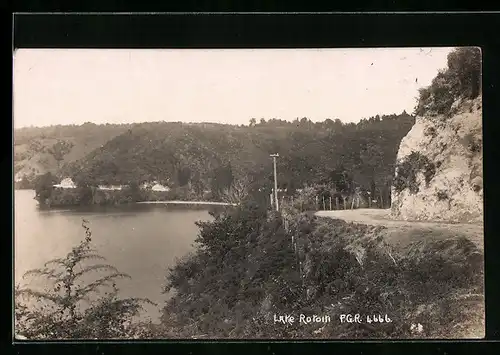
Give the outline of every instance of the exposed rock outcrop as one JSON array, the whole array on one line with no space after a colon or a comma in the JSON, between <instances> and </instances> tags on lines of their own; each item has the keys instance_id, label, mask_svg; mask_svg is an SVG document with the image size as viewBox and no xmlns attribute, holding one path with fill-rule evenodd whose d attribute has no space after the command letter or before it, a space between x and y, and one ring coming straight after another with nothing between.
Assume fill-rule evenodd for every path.
<instances>
[{"instance_id":1,"label":"exposed rock outcrop","mask_svg":"<svg viewBox=\"0 0 500 355\"><path fill-rule=\"evenodd\" d=\"M480 96L473 100L458 100L452 105L451 114L417 117L415 125L402 140L398 151L394 185L392 189L392 200L391 213L393 218L405 220L427 220L469 223L483 223L482 120L482 97Z\"/></svg>"}]
</instances>

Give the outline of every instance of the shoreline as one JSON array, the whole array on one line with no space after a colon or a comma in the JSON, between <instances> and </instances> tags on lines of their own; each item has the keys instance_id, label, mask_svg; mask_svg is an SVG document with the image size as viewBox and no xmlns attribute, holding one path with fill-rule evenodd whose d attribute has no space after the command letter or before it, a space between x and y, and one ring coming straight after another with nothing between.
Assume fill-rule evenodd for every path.
<instances>
[{"instance_id":1,"label":"shoreline","mask_svg":"<svg viewBox=\"0 0 500 355\"><path fill-rule=\"evenodd\" d=\"M202 205L209 205L228 206L237 206L237 204L231 203L220 202L204 201L188 201L176 200L172 200L170 201L143 201L135 202L135 204L181 204Z\"/></svg>"}]
</instances>

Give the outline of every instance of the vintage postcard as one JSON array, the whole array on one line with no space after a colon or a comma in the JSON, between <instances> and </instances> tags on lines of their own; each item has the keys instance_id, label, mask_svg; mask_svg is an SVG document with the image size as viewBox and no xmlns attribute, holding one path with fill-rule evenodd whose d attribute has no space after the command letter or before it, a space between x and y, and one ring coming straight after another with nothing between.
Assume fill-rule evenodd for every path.
<instances>
[{"instance_id":1,"label":"vintage postcard","mask_svg":"<svg viewBox=\"0 0 500 355\"><path fill-rule=\"evenodd\" d=\"M426 339L483 338L485 330L484 298L481 49L473 47L433 48L257 49L17 49L14 54L14 104L13 181L15 188L15 334L18 339Z\"/></svg>"}]
</instances>

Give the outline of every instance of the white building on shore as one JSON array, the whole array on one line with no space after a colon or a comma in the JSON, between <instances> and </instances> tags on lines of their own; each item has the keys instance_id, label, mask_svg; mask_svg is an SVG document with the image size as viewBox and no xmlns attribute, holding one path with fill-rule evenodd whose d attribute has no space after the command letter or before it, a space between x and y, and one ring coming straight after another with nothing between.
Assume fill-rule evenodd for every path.
<instances>
[{"instance_id":1,"label":"white building on shore","mask_svg":"<svg viewBox=\"0 0 500 355\"><path fill-rule=\"evenodd\" d=\"M77 187L76 185L71 178L64 178L59 184L53 185L55 188L72 189L73 189ZM122 190L124 186L120 185L99 185L98 188L100 190Z\"/></svg>"},{"instance_id":2,"label":"white building on shore","mask_svg":"<svg viewBox=\"0 0 500 355\"><path fill-rule=\"evenodd\" d=\"M71 178L65 178L59 183L60 184L52 185L57 188L70 189L75 188L77 187Z\"/></svg>"},{"instance_id":3,"label":"white building on shore","mask_svg":"<svg viewBox=\"0 0 500 355\"><path fill-rule=\"evenodd\" d=\"M113 191L118 190L122 190L123 188L123 186L121 185L99 185L98 188L100 190L111 190Z\"/></svg>"},{"instance_id":4,"label":"white building on shore","mask_svg":"<svg viewBox=\"0 0 500 355\"><path fill-rule=\"evenodd\" d=\"M154 191L161 191L166 192L170 190L171 189L167 187L158 183L157 183L151 187L151 190Z\"/></svg>"},{"instance_id":5,"label":"white building on shore","mask_svg":"<svg viewBox=\"0 0 500 355\"><path fill-rule=\"evenodd\" d=\"M154 181L150 182L142 183L141 188L145 190L151 189L153 191L161 191L165 192L170 191L170 188L161 184L157 181Z\"/></svg>"}]
</instances>

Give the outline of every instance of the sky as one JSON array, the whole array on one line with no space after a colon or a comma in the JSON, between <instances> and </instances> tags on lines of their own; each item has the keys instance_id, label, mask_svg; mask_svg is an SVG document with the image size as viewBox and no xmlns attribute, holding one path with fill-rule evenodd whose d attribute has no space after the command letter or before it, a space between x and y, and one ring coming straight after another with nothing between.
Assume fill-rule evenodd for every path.
<instances>
[{"instance_id":1,"label":"sky","mask_svg":"<svg viewBox=\"0 0 500 355\"><path fill-rule=\"evenodd\" d=\"M337 118L344 122L355 122L372 116L413 111L419 88L428 85L440 69L446 68L446 57L452 48L380 48L376 49L228 49L224 50L182 49L20 49L15 52L13 87L14 127L61 125L91 122L98 124L161 121L212 122L247 125L252 117L269 119L274 118L289 120L306 117L314 121Z\"/></svg>"}]
</instances>

